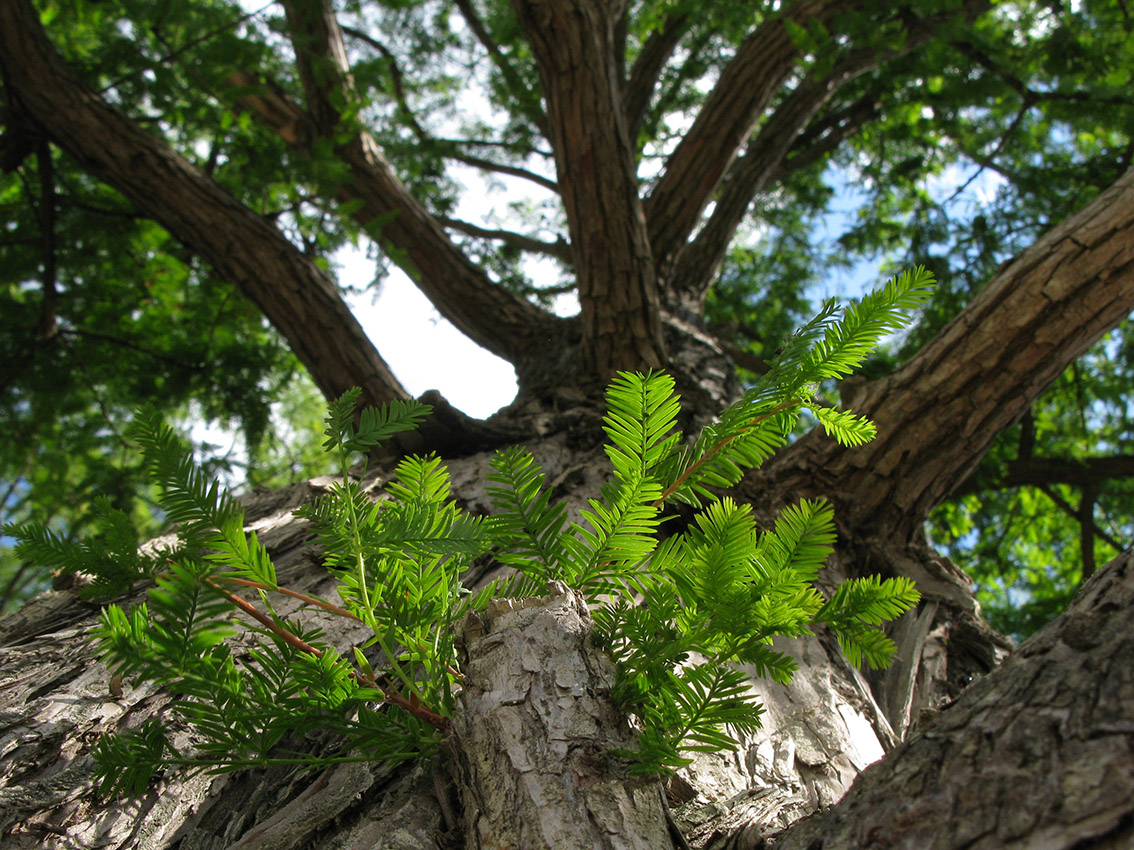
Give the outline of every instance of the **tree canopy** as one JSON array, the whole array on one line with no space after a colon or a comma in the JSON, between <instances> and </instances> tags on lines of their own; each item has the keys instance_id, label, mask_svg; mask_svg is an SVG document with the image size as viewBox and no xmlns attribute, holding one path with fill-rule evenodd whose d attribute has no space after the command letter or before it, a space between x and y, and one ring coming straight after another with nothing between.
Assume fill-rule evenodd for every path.
<instances>
[{"instance_id":1,"label":"tree canopy","mask_svg":"<svg viewBox=\"0 0 1134 850\"><path fill-rule=\"evenodd\" d=\"M343 303L330 258L347 243L366 248L377 280L400 266L456 327L518 368L517 416L578 402L620 368L664 367L692 373L723 351L725 372L757 373L840 273L872 263L884 270L924 263L940 283L916 325L864 368L870 381L894 373L961 312L1012 256L1097 196L1129 169L1134 153L1134 33L1124 2L868 2L801 0L792 3L433 0L253 3L29 2L14 0L3 12L4 39L23 43L0 51L3 90L0 192L4 219L0 328L5 436L0 454L4 520L45 519L67 535L84 530L94 492L127 509L145 488L122 436L139 402L156 400L180 418L220 419L243 430L249 483L280 483L310 472L321 401L358 383L370 403L407 395ZM1107 321L1104 336L1000 431L980 465L935 502L928 534L985 588L982 599L998 628L1024 634L1057 611L1080 579L1131 541L1134 348L1127 321ZM0 601L10 605L43 582L5 551L0 562ZM731 374L697 391L677 375L688 402L705 410L737 389ZM581 315L562 319L546 308L564 291L577 295ZM453 447L454 438L424 434L426 444ZM487 186L489 206L468 203Z\"/></svg>"}]
</instances>

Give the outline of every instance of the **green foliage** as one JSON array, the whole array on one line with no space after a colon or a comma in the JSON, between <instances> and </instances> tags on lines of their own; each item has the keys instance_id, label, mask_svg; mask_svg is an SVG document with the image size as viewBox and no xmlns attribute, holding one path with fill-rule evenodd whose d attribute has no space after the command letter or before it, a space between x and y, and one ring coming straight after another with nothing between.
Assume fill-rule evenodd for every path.
<instances>
[{"instance_id":1,"label":"green foliage","mask_svg":"<svg viewBox=\"0 0 1134 850\"><path fill-rule=\"evenodd\" d=\"M20 539L21 555L95 576L94 589L118 594L140 579L153 579L146 601L128 612L115 603L105 607L93 635L113 672L153 681L180 697L170 707L193 731L193 745L178 747L166 728L157 722L102 740L95 749L100 787L106 794L139 792L163 765L220 772L268 762L315 767L348 760L412 758L434 751L449 723L460 678L452 628L458 617L500 592L526 595L557 579L582 592L593 607L598 639L618 662L614 698L641 723L639 750L620 753L639 774L669 771L689 762L687 753L734 747L739 734L758 727L761 708L748 684L749 672L787 683L796 667L788 655L772 646L776 636L798 637L821 625L832 630L853 664L886 665L895 648L880 626L918 602L908 579L854 578L826 599L814 584L835 542L831 507L817 500L786 507L771 530L758 533L751 508L712 492L731 485L783 443L801 410L813 409L817 382L848 373L928 292L929 276L920 269L901 276L840 314L830 304L786 345L763 380L691 442L676 428L680 406L672 378L662 373L620 373L608 387L605 426L613 477L570 524L566 503L552 504L542 473L528 451L515 447L498 452L488 481L497 516L470 517L451 501L448 473L436 457L406 457L377 501L349 471L354 455L418 424L429 408L411 401L356 413L357 390L330 404L324 449L338 456L341 477L325 496L295 511L318 535L339 604L283 588L269 555L254 533L246 534L239 504L199 468L174 431L152 409L138 412L131 430L167 518L177 524L180 547L159 556L138 554L138 537L125 516L101 503L104 536L76 545L37 525L4 528ZM372 635L347 658L324 640L322 633L276 610L280 596L358 621ZM471 598L460 582L461 571L490 549L517 577ZM819 414L827 431L848 446L870 438L868 423L845 412ZM700 508L689 529L665 536L661 509L671 498ZM316 730L336 736L333 750L312 752L303 739ZM254 602L237 594L254 589Z\"/></svg>"},{"instance_id":2,"label":"green foliage","mask_svg":"<svg viewBox=\"0 0 1134 850\"><path fill-rule=\"evenodd\" d=\"M927 525L933 541L971 575L984 614L995 628L1022 640L1060 613L1089 573L1119 554L1134 538L1134 480L1129 475L1129 454L1134 441L1134 420L1126 396L1134 381L1134 345L1130 344L1132 323L1127 320L1054 381L1019 424L1002 433L959 493L936 508Z\"/></svg>"},{"instance_id":3,"label":"green foliage","mask_svg":"<svg viewBox=\"0 0 1134 850\"><path fill-rule=\"evenodd\" d=\"M272 561L254 533L245 534L243 510L216 482L210 482L172 429L154 411L140 411L130 434L143 451L146 472L159 488L159 506L178 527L180 548L159 558L138 556L138 538L118 514L107 513L107 534L91 543L72 544L37 526L4 529L20 539L19 553L68 570L94 574L92 589L118 593L140 578L155 577L146 602L127 612L113 603L104 609L94 636L116 674L154 680L180 697L173 710L201 736L192 753L181 753L155 725L102 742L96 750L104 792L136 792L162 765L183 764L195 769L229 770L255 763L317 765L362 758L347 751L356 749L371 758L404 758L429 752L438 744L438 726L451 711L455 664L451 624L469 603L459 583L459 565L490 547L492 523L460 513L449 498L446 473L435 460L408 458L399 464L389 501L372 502L342 466L342 479L327 496L297 512L312 523L326 549L328 570L339 580L340 606L280 588ZM327 422L327 450L338 453L344 464L360 449L414 426L429 409L414 402L362 413L357 426L351 422L357 392L332 405ZM373 635L349 663L324 641L321 634L277 613L271 590L365 623ZM344 749L315 756L297 747L312 730L328 731L348 741ZM237 612L253 619L239 657L227 642L237 631ZM259 606L235 595L249 586L257 591ZM376 644L383 654L373 661L363 652Z\"/></svg>"},{"instance_id":4,"label":"green foliage","mask_svg":"<svg viewBox=\"0 0 1134 850\"><path fill-rule=\"evenodd\" d=\"M865 366L871 377L891 370L958 313L1004 260L1129 169L1134 117L1129 9L1117 0L1055 4L1030 0L992 6L972 23L942 18L929 42L830 87L824 101L742 223L705 305L714 329L759 361L767 359L842 269L873 275L879 263L927 266L941 282L902 345ZM140 469L130 464L124 435L136 407L158 399L174 418L216 419L244 433L250 485L296 481L321 461L309 436L322 408L293 357L252 306L116 192L92 180L81 165L53 148L49 176L35 155L0 175L3 262L0 266L0 418L8 427L0 444L0 508L7 523L37 518L72 542L96 522L84 493L102 492L141 529L155 530L160 519L135 504L152 494ZM373 228L359 224L332 186L343 170L330 139L305 156L237 107L237 99L260 89L232 85L231 71L243 69L298 104L304 101L281 10L269 3L252 10L230 0L187 0L176 5L128 0L37 0L50 38L85 83L321 261L347 243L366 245ZM430 210L452 216L466 180L452 168L474 160L549 176L554 169L538 75L512 8L506 0L476 2L478 30L448 5L411 0L366 4L350 0L338 5L358 98L344 105L347 121L363 122L409 190ZM780 4L726 0L646 0L630 5L619 32L626 78L666 31L678 31L632 141L645 193L746 36L781 12ZM812 20L788 26L805 56L788 80L817 79L844 59L899 45L908 26L950 4L916 2L893 8L844 4L824 26ZM562 206L550 191L532 197L514 189L531 183L488 171L495 221L552 242L565 236ZM528 273L530 256L506 242L456 233L453 240L503 285L548 303ZM48 578L0 547L0 605L12 605L43 586ZM996 536L1025 505L988 489L974 523ZM1070 553L1078 527L1050 504L1037 509ZM1087 404L1124 412L1130 384L1116 394L1088 385ZM1100 521L1121 516L1126 485L1111 483L1100 498ZM55 270L56 303L48 306L45 241ZM42 232L47 187L56 213L53 234ZM379 279L395 258L369 244ZM1000 551L978 558L982 570L1009 562ZM1093 439L1082 446L1110 454L1112 443ZM569 265L560 263L563 289L573 287ZM1012 559L1043 559L1042 545ZM773 110L791 96L786 87L773 95ZM1049 433L1048 456L1066 442ZM58 333L42 333L52 312ZM487 99L490 111L466 108Z\"/></svg>"}]
</instances>

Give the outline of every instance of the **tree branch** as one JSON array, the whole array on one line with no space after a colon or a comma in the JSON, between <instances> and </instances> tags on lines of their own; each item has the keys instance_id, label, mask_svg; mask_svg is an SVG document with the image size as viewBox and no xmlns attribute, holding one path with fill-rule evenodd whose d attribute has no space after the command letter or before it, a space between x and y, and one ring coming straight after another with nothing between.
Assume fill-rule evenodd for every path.
<instances>
[{"instance_id":1,"label":"tree branch","mask_svg":"<svg viewBox=\"0 0 1134 850\"><path fill-rule=\"evenodd\" d=\"M439 223L402 184L370 135L359 127L349 140L337 148L338 155L350 170L351 180L336 187L341 201L362 201L352 216L383 244L443 316L474 341L494 353L513 362L528 355L558 329L562 321L496 285L448 239ZM294 34L300 69L334 62L334 72L300 72L313 116L308 126L317 133L331 135L343 131L331 102L332 90L352 98L339 29L328 4L320 0L288 0L285 5ZM296 133L294 144L302 149L307 133Z\"/></svg>"},{"instance_id":2,"label":"tree branch","mask_svg":"<svg viewBox=\"0 0 1134 850\"><path fill-rule=\"evenodd\" d=\"M1079 212L1063 221L1000 269L970 304L908 363L892 375L865 385L852 402L855 412L872 417L879 429L875 440L863 448L834 451L811 434L772 462L784 474L809 453L818 451L850 526L868 522L881 533L907 537L916 533L929 510L967 478L998 433L1021 418L1038 395L1076 359L1134 309L1134 174L1131 170Z\"/></svg>"},{"instance_id":3,"label":"tree branch","mask_svg":"<svg viewBox=\"0 0 1134 850\"><path fill-rule=\"evenodd\" d=\"M569 226L581 308L583 371L604 384L614 370L661 366L665 361L656 279L648 241L637 181L633 147L627 127L614 45L616 26L624 4L605 0L513 0L512 4L535 57L548 110L560 189Z\"/></svg>"},{"instance_id":4,"label":"tree branch","mask_svg":"<svg viewBox=\"0 0 1134 850\"><path fill-rule=\"evenodd\" d=\"M1037 91L1029 87L1017 76L998 64L992 57L969 42L956 41L951 43L952 47L997 77L1015 91L1026 104L1031 105L1040 102L1081 102L1117 107L1128 107L1134 104L1134 97L1118 95L1100 96L1085 91L1073 91L1069 92L1056 90Z\"/></svg>"},{"instance_id":5,"label":"tree branch","mask_svg":"<svg viewBox=\"0 0 1134 850\"><path fill-rule=\"evenodd\" d=\"M631 139L636 138L643 122L661 72L687 30L690 22L687 13L670 14L660 27L650 34L634 62L624 89L625 113Z\"/></svg>"},{"instance_id":6,"label":"tree branch","mask_svg":"<svg viewBox=\"0 0 1134 850\"><path fill-rule=\"evenodd\" d=\"M456 5L470 30L485 49L507 84L514 92L527 91L531 85L519 76L512 64L488 31L483 21L473 6L471 0L454 0ZM528 109L528 117L545 138L551 138L546 114L537 109Z\"/></svg>"},{"instance_id":7,"label":"tree branch","mask_svg":"<svg viewBox=\"0 0 1134 850\"><path fill-rule=\"evenodd\" d=\"M985 490L1008 489L1023 486L1044 486L1059 483L1072 485L1081 488L1095 486L1117 478L1134 477L1134 455L1114 455L1112 456L1074 459L1039 457L1028 457L1009 462L1001 475L991 477L978 471L961 482L950 495L960 496Z\"/></svg>"},{"instance_id":8,"label":"tree branch","mask_svg":"<svg viewBox=\"0 0 1134 850\"><path fill-rule=\"evenodd\" d=\"M821 120L810 125L797 139L785 158L781 161L779 174L773 179L777 181L799 169L807 167L835 150L846 139L854 135L867 123L881 115L881 104L873 94L867 94L847 106L824 115Z\"/></svg>"},{"instance_id":9,"label":"tree branch","mask_svg":"<svg viewBox=\"0 0 1134 850\"><path fill-rule=\"evenodd\" d=\"M717 198L713 213L692 243L674 254L675 270L661 269L661 275L681 289L675 296L699 304L718 273L729 243L754 197L783 176L787 169L785 161L806 127L838 90L852 80L894 58L907 54L932 40L943 24L956 14L956 9L939 15L921 19L904 13L905 37L900 49L882 50L876 47L850 49L833 63L829 72L821 76L811 74L784 99L748 144L744 156L731 167ZM841 133L828 132L827 144L840 141L860 126L866 115L874 114L873 99L860 99L853 114L859 121L847 121ZM983 6L983 0L976 0L965 13L971 15Z\"/></svg>"},{"instance_id":10,"label":"tree branch","mask_svg":"<svg viewBox=\"0 0 1134 850\"><path fill-rule=\"evenodd\" d=\"M734 57L724 69L689 130L668 160L663 174L644 204L651 245L660 267L669 268L691 234L725 174L776 92L795 70L798 54L783 20L805 23L808 18L829 19L837 8L846 6L845 0L801 0L790 6L787 12L763 22L742 42Z\"/></svg>"},{"instance_id":11,"label":"tree branch","mask_svg":"<svg viewBox=\"0 0 1134 850\"><path fill-rule=\"evenodd\" d=\"M443 156L476 168L517 177L530 181L552 192L558 194L560 190L556 182L529 170L497 162L461 152L454 149L447 149L443 142L435 142Z\"/></svg>"},{"instance_id":12,"label":"tree branch","mask_svg":"<svg viewBox=\"0 0 1134 850\"><path fill-rule=\"evenodd\" d=\"M698 305L718 275L729 244L755 196L765 190L784 170L783 162L801 132L837 89L856 76L873 68L885 58L872 49L855 51L836 64L829 73L819 78L809 76L781 103L749 144L744 156L734 164L718 195L713 212L694 240L674 255L676 263L673 273L662 276L674 283L673 296Z\"/></svg>"},{"instance_id":13,"label":"tree branch","mask_svg":"<svg viewBox=\"0 0 1134 850\"><path fill-rule=\"evenodd\" d=\"M395 100L402 118L422 143L436 150L444 157L481 169L526 179L557 194L559 190L555 182L543 176L522 168L497 162L462 152L457 141L438 139L428 133L417 119L409 105L404 84L404 76L392 52L378 40L366 33L351 27L342 27L342 32L363 42L376 50L388 61Z\"/></svg>"},{"instance_id":14,"label":"tree branch","mask_svg":"<svg viewBox=\"0 0 1134 850\"><path fill-rule=\"evenodd\" d=\"M461 220L438 216L438 221L445 227L459 231L474 237L500 241L524 251L551 256L569 265L572 261L571 246L561 238L553 243L547 242L510 231L484 228Z\"/></svg>"},{"instance_id":15,"label":"tree branch","mask_svg":"<svg viewBox=\"0 0 1134 850\"><path fill-rule=\"evenodd\" d=\"M280 232L197 169L91 92L67 69L44 32L37 10L26 0L0 3L0 70L12 105L33 121L57 144L77 159L91 174L112 186L233 283L260 308L285 339L325 395L332 398L361 383L368 403L373 404L408 395L379 356L329 277L312 261L296 249Z\"/></svg>"}]
</instances>

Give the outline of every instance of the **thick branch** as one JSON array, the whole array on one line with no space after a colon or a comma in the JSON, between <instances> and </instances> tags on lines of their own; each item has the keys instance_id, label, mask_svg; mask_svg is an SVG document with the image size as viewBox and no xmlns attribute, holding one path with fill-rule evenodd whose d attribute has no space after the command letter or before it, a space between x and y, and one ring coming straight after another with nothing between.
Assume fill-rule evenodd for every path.
<instances>
[{"instance_id":1,"label":"thick branch","mask_svg":"<svg viewBox=\"0 0 1134 850\"><path fill-rule=\"evenodd\" d=\"M407 396L378 353L327 275L283 237L279 231L162 143L105 103L69 72L44 32L37 12L28 0L13 0L0 4L0 67L12 104L99 179L111 185L234 284L259 307L287 341L325 395L334 398L353 386L362 385L368 404Z\"/></svg>"},{"instance_id":2,"label":"thick branch","mask_svg":"<svg viewBox=\"0 0 1134 850\"><path fill-rule=\"evenodd\" d=\"M661 27L650 34L636 58L625 87L624 102L625 113L631 139L636 138L643 122L661 72L687 30L690 22L687 14L679 13L668 16Z\"/></svg>"},{"instance_id":3,"label":"thick branch","mask_svg":"<svg viewBox=\"0 0 1134 850\"><path fill-rule=\"evenodd\" d=\"M660 366L665 361L659 313L657 285L638 188L634 158L621 97L614 29L622 9L603 0L513 0L513 5L537 63L549 117L561 193L569 225L581 306L583 369L603 382L613 370Z\"/></svg>"},{"instance_id":4,"label":"thick branch","mask_svg":"<svg viewBox=\"0 0 1134 850\"><path fill-rule=\"evenodd\" d=\"M725 68L690 129L669 158L664 172L645 204L651 244L660 265L668 266L691 234L724 175L760 119L775 93L795 70L798 54L781 16L776 16L757 27L742 43L733 59ZM786 15L792 21L805 23L808 18L828 19L837 7L845 6L845 0L802 0L792 5Z\"/></svg>"},{"instance_id":5,"label":"thick branch","mask_svg":"<svg viewBox=\"0 0 1134 850\"><path fill-rule=\"evenodd\" d=\"M895 374L863 386L848 402L856 411L871 416L878 424L878 437L862 449L834 451L814 434L798 443L777 461L785 471L811 450L827 455L818 461L830 473L829 486L845 504L843 508L853 525L869 524L890 534L913 535L930 509L966 479L998 433L1021 418L1035 398L1079 356L1134 309L1134 174L1131 170L1081 211L1069 217L1006 265L957 318Z\"/></svg>"},{"instance_id":6,"label":"thick branch","mask_svg":"<svg viewBox=\"0 0 1134 850\"><path fill-rule=\"evenodd\" d=\"M447 237L439 222L413 197L394 172L372 137L359 128L349 141L339 147L337 153L350 170L351 181L337 186L340 201L363 201L352 215L378 239L394 248L392 254L441 314L470 338L493 353L514 362L526 355L560 325L560 320L493 283L482 269L473 264ZM320 0L291 0L285 5L300 34L295 40L301 68L317 62L322 71L303 76L310 113L317 116L331 112L332 83L345 96L351 96L346 67L337 61L342 53L342 35L328 6ZM341 132L336 113L329 127L320 126L317 118L308 126L318 134ZM312 136L307 132L293 134L293 144L303 150Z\"/></svg>"}]
</instances>

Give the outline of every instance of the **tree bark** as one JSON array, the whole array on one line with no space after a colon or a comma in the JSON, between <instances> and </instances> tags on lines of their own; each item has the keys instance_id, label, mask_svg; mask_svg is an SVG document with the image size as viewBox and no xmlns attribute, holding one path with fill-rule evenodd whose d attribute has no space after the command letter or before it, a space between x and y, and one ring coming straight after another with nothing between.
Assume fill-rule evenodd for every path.
<instances>
[{"instance_id":1,"label":"tree bark","mask_svg":"<svg viewBox=\"0 0 1134 850\"><path fill-rule=\"evenodd\" d=\"M865 771L839 806L796 825L772 842L739 838L719 847L788 850L858 850L875 847L890 850L1058 850L1074 848L1129 848L1134 842L1134 633L1134 552L1126 551L1089 581L1063 615L1024 643L1004 665L966 690L954 705L924 719L915 736L881 762Z\"/></svg>"},{"instance_id":2,"label":"tree bark","mask_svg":"<svg viewBox=\"0 0 1134 850\"><path fill-rule=\"evenodd\" d=\"M465 680L451 743L464 819L466 849L519 848L526 850L559 850L570 848L661 850L672 846L661 787L657 779L628 777L613 749L634 747L633 733L610 699L615 670L609 658L595 649L591 641L593 622L581 596L560 583L552 583L547 597L518 601L501 600L491 604L484 618L471 618L464 628Z\"/></svg>"},{"instance_id":3,"label":"tree bark","mask_svg":"<svg viewBox=\"0 0 1134 850\"><path fill-rule=\"evenodd\" d=\"M628 743L627 726L613 720L605 689L609 672L581 635L586 621L566 597L555 597L545 606L491 618L485 637L467 636L469 687L454 725L453 769L438 761L420 769L344 765L314 777L275 767L212 778L169 772L126 806L130 817L107 818L108 804L94 796L88 752L99 735L161 714L169 699L150 685L117 687L85 638L96 611L67 592L52 592L0 624L0 800L12 814L4 847L57 849L74 845L153 850L279 850L294 847L450 847L453 842L489 847L496 830L518 830L527 842L551 821L566 829L588 825L581 843L552 846L592 846L596 835L609 846L670 846L670 838L656 784L639 785L620 777L602 756ZM667 788L690 836L701 840L758 810L780 826L839 799L861 769L898 742L862 676L851 670L832 645L815 639L785 644L802 666L792 684L756 683L766 710L763 729L736 754L704 755ZM273 555L281 584L295 590L333 598L333 585L289 510L330 484L330 478L266 497L246 518ZM529 444L553 481L572 482L566 494L579 507L605 478L608 465L600 448L580 452L577 434L561 434ZM488 508L484 477L489 456L483 453L448 462L455 489L473 512ZM343 651L367 637L347 620L315 616L329 638ZM567 796L578 817L525 805ZM518 736L541 725L554 730L550 738ZM590 686L560 687L584 670ZM278 608L282 617L297 615L286 598ZM506 807L499 802L505 787L517 788ZM649 831L650 843L641 844L634 823ZM568 630L547 631L565 618L574 624ZM530 698L524 703L508 697L520 691Z\"/></svg>"},{"instance_id":4,"label":"tree bark","mask_svg":"<svg viewBox=\"0 0 1134 850\"><path fill-rule=\"evenodd\" d=\"M850 529L872 529L874 535L912 540L931 508L967 478L998 433L1021 418L1035 398L1079 356L1134 309L1134 174L1131 170L1079 212L1069 217L1000 269L970 305L902 368L877 382L850 386L843 399L854 411L872 417L878 426L877 438L862 448L844 451L814 433L782 454L769 467L770 473L791 477L791 468L824 469L824 489L835 497Z\"/></svg>"},{"instance_id":5,"label":"tree bark","mask_svg":"<svg viewBox=\"0 0 1134 850\"><path fill-rule=\"evenodd\" d=\"M46 137L80 161L90 173L126 196L143 214L154 219L233 284L260 309L307 368L323 394L333 399L354 386L362 386L367 403L374 404L408 396L366 335L328 275L273 227L200 171L100 99L70 72L45 34L36 10L28 0L8 0L0 5L0 71L11 106L39 128Z\"/></svg>"}]
</instances>

